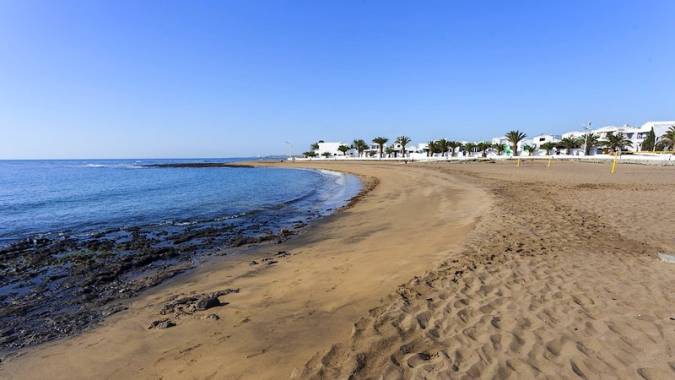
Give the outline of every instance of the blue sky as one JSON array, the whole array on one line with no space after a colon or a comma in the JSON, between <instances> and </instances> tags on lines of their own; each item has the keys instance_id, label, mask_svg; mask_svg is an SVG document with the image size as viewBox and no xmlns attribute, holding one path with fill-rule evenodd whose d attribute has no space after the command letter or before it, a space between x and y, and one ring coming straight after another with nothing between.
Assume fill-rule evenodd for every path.
<instances>
[{"instance_id":1,"label":"blue sky","mask_svg":"<svg viewBox=\"0 0 675 380\"><path fill-rule=\"evenodd\" d=\"M55 1L1 0L0 5L0 158L79 158L218 157L284 153L289 140L300 153L316 139L350 141L355 138L407 135L420 142L442 137L469 140L489 138L511 129L521 129L531 135L541 132L563 133L591 120L595 126L675 119L675 1L494 1L379 1L220 1L216 2L140 1Z\"/></svg>"}]
</instances>

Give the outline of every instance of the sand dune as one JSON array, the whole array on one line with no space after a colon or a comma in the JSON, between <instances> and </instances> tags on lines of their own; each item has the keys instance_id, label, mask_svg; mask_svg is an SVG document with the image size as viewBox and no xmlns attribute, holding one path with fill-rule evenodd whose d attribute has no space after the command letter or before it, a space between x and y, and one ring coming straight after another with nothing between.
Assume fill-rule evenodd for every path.
<instances>
[{"instance_id":1,"label":"sand dune","mask_svg":"<svg viewBox=\"0 0 675 380\"><path fill-rule=\"evenodd\" d=\"M656 252L675 251L675 172L670 168L621 166L618 174L611 177L605 164L559 163L548 169L541 163L529 163L517 169L510 163L486 164L426 164L317 162L302 165L357 173L380 184L353 207L310 228L306 233L283 244L255 249L246 259L232 258L204 266L199 272L180 278L136 300L129 309L84 335L31 350L0 365L0 377L15 378L380 378L622 378L669 379L675 377L675 266L657 260ZM227 289L240 289L221 298L230 304L177 318L177 327L147 330L148 323L162 316L158 313L171 297ZM215 312L219 319L206 318Z\"/></svg>"}]
</instances>

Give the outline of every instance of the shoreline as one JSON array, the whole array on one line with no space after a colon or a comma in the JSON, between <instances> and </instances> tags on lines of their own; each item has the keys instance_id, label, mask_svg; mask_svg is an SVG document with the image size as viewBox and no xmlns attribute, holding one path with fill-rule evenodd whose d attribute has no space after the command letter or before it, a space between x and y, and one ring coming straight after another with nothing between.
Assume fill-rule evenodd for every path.
<instances>
[{"instance_id":1,"label":"shoreline","mask_svg":"<svg viewBox=\"0 0 675 380\"><path fill-rule=\"evenodd\" d=\"M64 233L38 234L20 239L0 247L0 253L4 260L2 269L7 275L0 284L6 292L2 294L2 329L0 359L13 356L20 350L78 335L99 325L112 315L125 310L136 297L180 275L194 270L211 256L234 256L239 247L251 248L264 245L277 244L303 232L309 226L347 206L364 193L364 183L358 182L358 193L353 196L357 180L344 177L343 193L323 200L320 206L315 207L319 214L310 211L298 213L297 217L304 215L299 222L290 214L281 220L264 222L263 209L248 213L254 220L248 221L243 215L236 218L242 222L230 222L230 218L221 223L216 222L220 217L176 225L161 223L114 228L110 227L84 234ZM334 181L328 177L340 174L320 174L326 183ZM248 228L251 222L263 223L254 229Z\"/></svg>"},{"instance_id":2,"label":"shoreline","mask_svg":"<svg viewBox=\"0 0 675 380\"><path fill-rule=\"evenodd\" d=\"M0 373L20 378L50 374L51 378L70 377L96 377L117 374L133 377L152 377L161 373L168 377L179 377L180 367L158 365L142 370L136 365L123 366L122 362L154 362L171 346L194 342L194 331L205 340L224 339L227 343L195 343L204 349L189 351L201 357L200 362L207 363L216 357L231 356L229 368L218 370L219 376L228 377L238 373L248 376L274 377L279 374L301 370L304 361L322 347L324 342L349 333L354 320L414 274L422 274L431 263L439 261L445 254L437 251L414 253L412 241L400 240L403 231L446 228L434 221L420 227L410 219L397 227L387 226L388 205L396 204L405 208L401 213L437 209L438 203L458 205L456 195L471 196L469 192L456 185L446 188L449 178L419 178L416 170L407 171L405 175L435 185L439 200L431 206L421 197L410 206L410 190L398 187L399 167L345 169L364 178L379 178L365 182L363 192L342 210L308 227L307 231L283 244L256 249L254 255L240 260L225 260L205 266L148 292L132 302L128 310L113 316L102 325L81 335L26 351L0 365ZM158 311L168 298L194 293L202 294L225 289L239 289L239 293L232 293L220 299L228 305L176 318L177 326L162 330L147 329L149 323L162 318ZM473 215L456 221L450 214L439 215L455 233L438 238L452 245L442 248L443 252L457 248L464 232L473 221ZM291 352L276 344L296 342L298 350ZM219 320L204 320L211 311L219 314ZM205 376L208 366L201 370L193 376ZM83 362L96 363L96 367L80 366ZM40 363L35 366L22 365L34 360ZM354 245L347 253L342 248ZM370 251L372 256L363 256L364 251ZM264 362L252 363L254 357ZM45 360L45 355L57 361ZM331 166L329 170L344 169ZM377 274L371 269L379 266ZM274 283L286 284L279 288Z\"/></svg>"}]
</instances>

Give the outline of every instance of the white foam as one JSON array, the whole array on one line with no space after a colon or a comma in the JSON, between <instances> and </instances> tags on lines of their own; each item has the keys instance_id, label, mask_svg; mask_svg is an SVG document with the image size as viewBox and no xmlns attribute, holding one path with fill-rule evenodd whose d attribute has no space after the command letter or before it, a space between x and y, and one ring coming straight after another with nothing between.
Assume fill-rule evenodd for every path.
<instances>
[{"instance_id":1,"label":"white foam","mask_svg":"<svg viewBox=\"0 0 675 380\"><path fill-rule=\"evenodd\" d=\"M329 175L340 177L344 177L344 173L339 172L335 171L322 169L318 169L318 171L324 174Z\"/></svg>"},{"instance_id":2,"label":"white foam","mask_svg":"<svg viewBox=\"0 0 675 380\"><path fill-rule=\"evenodd\" d=\"M345 186L346 182L345 183L346 178L346 174L341 172L332 171L330 170L320 169L319 172L325 175L327 175L335 177L335 183L342 187L343 186Z\"/></svg>"}]
</instances>

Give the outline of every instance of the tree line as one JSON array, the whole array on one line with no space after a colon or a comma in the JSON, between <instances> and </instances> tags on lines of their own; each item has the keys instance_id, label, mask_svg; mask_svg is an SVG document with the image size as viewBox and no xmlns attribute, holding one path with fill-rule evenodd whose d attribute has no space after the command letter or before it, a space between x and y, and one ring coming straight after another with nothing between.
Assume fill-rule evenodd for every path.
<instances>
[{"instance_id":1,"label":"tree line","mask_svg":"<svg viewBox=\"0 0 675 380\"><path fill-rule=\"evenodd\" d=\"M439 154L450 157L463 152L480 153L484 158L487 154L490 149L500 155L507 149L507 145L513 155L518 155L518 144L527 137L526 133L513 129L504 135L509 144L490 143L485 141L464 143L458 141L442 139L429 141L425 150L428 156ZM554 149L565 149L569 151L583 148L588 156L593 148L605 148L613 152L618 152L628 147L632 147L633 143L622 133L607 132L605 139L601 141L599 134L589 133L576 137L566 137L557 142L545 142L538 147L529 144L523 145L523 150L531 154L539 149L544 150L550 155ZM400 136L393 140L399 149L389 146L385 148L385 144L390 140L385 137L376 137L371 140L373 144L377 146L377 153L371 151L371 155L379 154L380 159L386 154L396 157L399 153L405 158L406 148L412 141L408 136ZM675 150L675 126L671 126L657 143L653 127L641 146L642 150ZM355 139L351 145L339 145L338 150L345 156L349 150L356 150L360 158L366 151L370 151L370 147L364 139ZM325 142L321 140L310 145L310 151L302 153L306 157L316 157L319 144ZM330 157L332 153L324 152L323 157Z\"/></svg>"}]
</instances>

